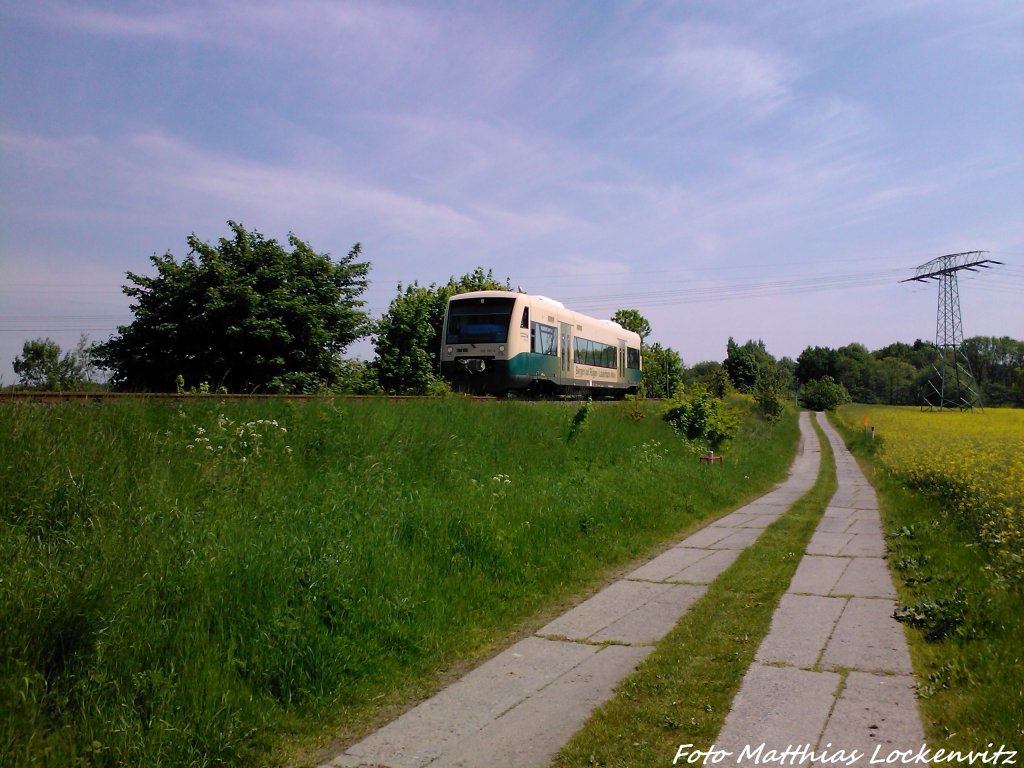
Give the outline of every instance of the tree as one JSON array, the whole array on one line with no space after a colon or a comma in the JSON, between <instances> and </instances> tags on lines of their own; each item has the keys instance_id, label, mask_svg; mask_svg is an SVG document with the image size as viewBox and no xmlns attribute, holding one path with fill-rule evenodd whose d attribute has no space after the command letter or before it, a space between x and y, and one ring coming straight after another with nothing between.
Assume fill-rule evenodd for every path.
<instances>
[{"instance_id":1,"label":"tree","mask_svg":"<svg viewBox=\"0 0 1024 768\"><path fill-rule=\"evenodd\" d=\"M838 353L829 347L809 346L797 357L795 377L799 382L804 383L816 380L826 376L836 377L838 373Z\"/></svg>"},{"instance_id":2,"label":"tree","mask_svg":"<svg viewBox=\"0 0 1024 768\"><path fill-rule=\"evenodd\" d=\"M879 387L877 401L890 405L909 404L914 404L915 398L914 380L917 373L916 369L909 363L896 357L883 357L877 364Z\"/></svg>"},{"instance_id":3,"label":"tree","mask_svg":"<svg viewBox=\"0 0 1024 768\"><path fill-rule=\"evenodd\" d=\"M171 391L179 375L190 387L204 383L233 392L307 392L330 387L338 377L341 352L369 330L369 319L359 298L366 288L369 262L360 261L361 249L359 243L337 262L327 254L318 253L292 233L288 237L290 252L276 241L229 220L232 238L221 238L215 247L199 240L195 234L188 236L189 254L180 264L170 252L149 257L157 273L155 277L126 273L131 284L122 289L133 301L134 321L98 349L102 360L113 372L113 384L120 389Z\"/></svg>"},{"instance_id":4,"label":"tree","mask_svg":"<svg viewBox=\"0 0 1024 768\"><path fill-rule=\"evenodd\" d=\"M768 353L762 340L755 341L749 340L742 345L738 345L731 336L727 342L727 356L723 364L734 386L741 392L752 392L763 369L773 369L776 365L775 359Z\"/></svg>"},{"instance_id":5,"label":"tree","mask_svg":"<svg viewBox=\"0 0 1024 768\"><path fill-rule=\"evenodd\" d=\"M864 345L859 343L851 343L836 350L837 358L837 374L833 378L844 386L853 400L862 403L872 403L877 401L876 392L876 386L879 376L877 369L877 362Z\"/></svg>"},{"instance_id":6,"label":"tree","mask_svg":"<svg viewBox=\"0 0 1024 768\"><path fill-rule=\"evenodd\" d=\"M451 277L446 284L439 286L433 283L427 288L416 282L404 287L400 284L387 312L376 323L374 329L374 345L377 356L373 363L381 387L389 393L404 394L422 394L427 392L437 383L440 361L441 333L448 300L452 295L476 290L509 290L508 280L503 284L495 280L492 271L479 268L458 278Z\"/></svg>"},{"instance_id":7,"label":"tree","mask_svg":"<svg viewBox=\"0 0 1024 768\"><path fill-rule=\"evenodd\" d=\"M791 379L790 373L787 367L780 365L765 366L760 370L752 391L762 416L770 423L774 423L780 419L785 411L788 390Z\"/></svg>"},{"instance_id":8,"label":"tree","mask_svg":"<svg viewBox=\"0 0 1024 768\"><path fill-rule=\"evenodd\" d=\"M641 344L650 334L652 329L648 320L644 317L635 309L620 309L612 316L611 320L626 329L637 333L641 338Z\"/></svg>"},{"instance_id":9,"label":"tree","mask_svg":"<svg viewBox=\"0 0 1024 768\"><path fill-rule=\"evenodd\" d=\"M689 387L695 384L700 384L706 387L715 397L722 398L731 389L731 381L722 364L716 361L702 361L693 365L684 372L684 384Z\"/></svg>"},{"instance_id":10,"label":"tree","mask_svg":"<svg viewBox=\"0 0 1024 768\"><path fill-rule=\"evenodd\" d=\"M32 388L51 390L59 389L58 383L59 377L60 355L61 351L59 345L49 338L24 341L22 355L15 358L13 365L14 372L19 376L22 384L27 387Z\"/></svg>"},{"instance_id":11,"label":"tree","mask_svg":"<svg viewBox=\"0 0 1024 768\"><path fill-rule=\"evenodd\" d=\"M24 342L22 353L13 360L13 370L19 375L22 385L29 388L56 391L79 389L92 379L95 369L93 358L93 345L88 344L88 336L83 333L75 350L62 354L60 346L50 338L32 340Z\"/></svg>"},{"instance_id":12,"label":"tree","mask_svg":"<svg viewBox=\"0 0 1024 768\"><path fill-rule=\"evenodd\" d=\"M669 347L664 347L658 342L642 350L643 366L642 385L645 396L655 398L669 398L674 396L681 387L683 379L683 363L680 354L676 351Z\"/></svg>"}]
</instances>

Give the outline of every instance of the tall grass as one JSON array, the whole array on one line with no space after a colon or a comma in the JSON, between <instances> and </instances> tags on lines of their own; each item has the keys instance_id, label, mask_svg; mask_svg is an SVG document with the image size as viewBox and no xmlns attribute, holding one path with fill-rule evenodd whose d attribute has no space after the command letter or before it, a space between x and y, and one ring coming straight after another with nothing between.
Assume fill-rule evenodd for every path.
<instances>
[{"instance_id":1,"label":"tall grass","mask_svg":"<svg viewBox=\"0 0 1024 768\"><path fill-rule=\"evenodd\" d=\"M319 722L368 703L494 642L508 627L599 578L608 567L622 563L781 479L796 445L794 420L770 428L751 417L723 466L702 467L666 424L637 406L594 405L579 419L575 406L546 403L431 401L218 402L199 399L182 404L142 402L0 406L0 614L0 760L11 765L233 765L279 762L282 733L315 731Z\"/></svg>"}]
</instances>

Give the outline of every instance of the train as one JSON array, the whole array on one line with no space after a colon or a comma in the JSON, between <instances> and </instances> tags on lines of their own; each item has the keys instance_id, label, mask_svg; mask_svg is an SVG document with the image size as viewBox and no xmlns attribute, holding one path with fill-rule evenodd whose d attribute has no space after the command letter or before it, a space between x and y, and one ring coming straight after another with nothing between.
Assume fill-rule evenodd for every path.
<instances>
[{"instance_id":1,"label":"train","mask_svg":"<svg viewBox=\"0 0 1024 768\"><path fill-rule=\"evenodd\" d=\"M610 320L601 320L567 309L562 303L546 297L519 292L490 290L455 294L449 299L442 330L440 364L441 375L457 391L479 394L527 393L541 395L565 394L620 397L639 391L642 372L641 340L639 335Z\"/></svg>"}]
</instances>

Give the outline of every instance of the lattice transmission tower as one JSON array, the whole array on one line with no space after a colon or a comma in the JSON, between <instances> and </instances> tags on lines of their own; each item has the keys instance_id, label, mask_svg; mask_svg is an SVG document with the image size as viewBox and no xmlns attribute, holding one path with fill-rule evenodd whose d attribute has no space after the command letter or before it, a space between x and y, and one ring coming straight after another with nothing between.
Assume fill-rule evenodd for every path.
<instances>
[{"instance_id":1,"label":"lattice transmission tower","mask_svg":"<svg viewBox=\"0 0 1024 768\"><path fill-rule=\"evenodd\" d=\"M935 374L929 381L924 394L924 407L934 410L947 408L972 409L978 404L978 389L968 359L962 349L963 334L957 274L961 271L977 272L1003 262L984 258L985 251L972 251L941 256L916 268L914 276L900 282L923 282L933 279L939 281L939 292L935 344L938 354L933 365Z\"/></svg>"}]
</instances>

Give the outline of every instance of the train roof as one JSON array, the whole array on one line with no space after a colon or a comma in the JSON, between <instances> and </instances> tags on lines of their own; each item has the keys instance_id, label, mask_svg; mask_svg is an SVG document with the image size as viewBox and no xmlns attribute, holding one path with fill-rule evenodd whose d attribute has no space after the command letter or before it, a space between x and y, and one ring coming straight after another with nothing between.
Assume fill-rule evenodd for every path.
<instances>
[{"instance_id":1,"label":"train roof","mask_svg":"<svg viewBox=\"0 0 1024 768\"><path fill-rule=\"evenodd\" d=\"M471 298L512 297L527 296L533 300L538 300L550 303L562 309L566 309L565 305L558 301L541 295L533 295L523 291L487 290L482 291L475 291L452 295L449 300Z\"/></svg>"},{"instance_id":2,"label":"train roof","mask_svg":"<svg viewBox=\"0 0 1024 768\"><path fill-rule=\"evenodd\" d=\"M452 295L448 301L476 298L503 298L525 296L534 301L539 301L551 304L558 308L579 316L588 318L597 322L620 330L625 333L634 333L612 320L595 318L589 316L583 313L566 308L562 302L540 295L529 294L525 291L486 290L468 292Z\"/></svg>"}]
</instances>

